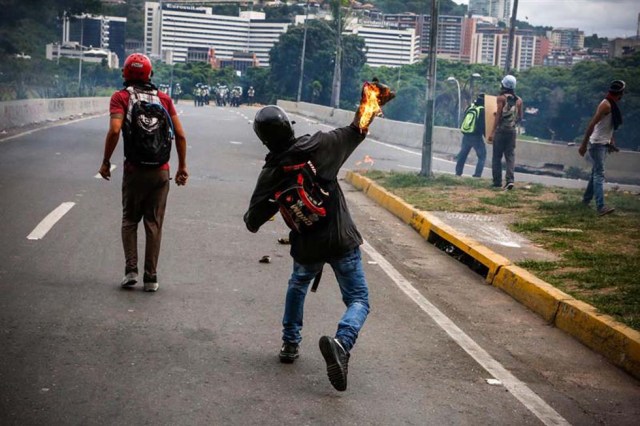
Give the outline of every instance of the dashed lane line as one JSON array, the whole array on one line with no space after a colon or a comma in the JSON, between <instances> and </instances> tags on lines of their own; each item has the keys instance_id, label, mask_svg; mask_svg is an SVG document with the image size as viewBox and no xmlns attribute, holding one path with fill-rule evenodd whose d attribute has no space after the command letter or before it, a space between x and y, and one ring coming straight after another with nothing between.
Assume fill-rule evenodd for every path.
<instances>
[{"instance_id":1,"label":"dashed lane line","mask_svg":"<svg viewBox=\"0 0 640 426\"><path fill-rule=\"evenodd\" d=\"M496 360L465 333L450 319L430 302L376 250L366 240L362 246L363 250L373 259L402 291L413 301L466 352L479 364L496 379L500 381L511 394L517 399L545 425L567 425L571 424L529 388Z\"/></svg>"},{"instance_id":2,"label":"dashed lane line","mask_svg":"<svg viewBox=\"0 0 640 426\"><path fill-rule=\"evenodd\" d=\"M45 217L27 237L27 239L32 240L39 240L43 238L52 228L75 204L74 202L64 202Z\"/></svg>"}]
</instances>

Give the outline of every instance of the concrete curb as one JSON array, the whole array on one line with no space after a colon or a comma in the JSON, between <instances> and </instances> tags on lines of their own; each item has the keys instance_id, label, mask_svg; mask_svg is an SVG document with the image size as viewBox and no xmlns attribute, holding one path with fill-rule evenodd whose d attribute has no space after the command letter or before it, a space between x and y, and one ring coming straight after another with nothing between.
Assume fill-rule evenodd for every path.
<instances>
[{"instance_id":1,"label":"concrete curb","mask_svg":"<svg viewBox=\"0 0 640 426\"><path fill-rule=\"evenodd\" d=\"M566 332L628 372L640 380L640 333L618 322L609 316L598 313L593 306L577 300L521 268L512 264L509 260L477 242L461 234L432 215L417 209L360 174L348 170L345 178L351 185L364 192L367 196L411 226L427 240L433 232L488 268L486 282L499 288L558 328Z\"/></svg>"}]
</instances>

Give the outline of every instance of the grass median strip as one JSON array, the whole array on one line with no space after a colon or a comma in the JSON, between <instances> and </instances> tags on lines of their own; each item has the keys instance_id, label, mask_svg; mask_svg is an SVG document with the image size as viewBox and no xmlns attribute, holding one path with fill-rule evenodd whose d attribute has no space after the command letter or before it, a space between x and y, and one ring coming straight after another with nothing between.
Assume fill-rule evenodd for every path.
<instances>
[{"instance_id":1,"label":"grass median strip","mask_svg":"<svg viewBox=\"0 0 640 426\"><path fill-rule=\"evenodd\" d=\"M606 203L617 208L613 214L599 218L594 208L581 204L582 190L543 186L538 184L517 184L515 191L507 191L491 188L489 180L456 177L449 175L439 175L428 179L412 173L369 171L366 176L420 210L499 215L505 218L511 230L523 235L560 258L556 261L523 261L516 264L577 299L593 305L601 312L610 315L636 330L640 330L640 195L615 191L606 192Z\"/></svg>"}]
</instances>

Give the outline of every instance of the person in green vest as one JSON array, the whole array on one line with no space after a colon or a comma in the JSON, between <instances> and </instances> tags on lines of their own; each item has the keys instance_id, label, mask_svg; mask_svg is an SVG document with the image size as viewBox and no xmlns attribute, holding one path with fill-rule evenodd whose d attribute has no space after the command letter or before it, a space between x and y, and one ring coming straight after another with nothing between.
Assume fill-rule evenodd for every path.
<instances>
[{"instance_id":1,"label":"person in green vest","mask_svg":"<svg viewBox=\"0 0 640 426\"><path fill-rule=\"evenodd\" d=\"M473 177L481 177L486 158L486 149L483 137L485 130L484 103L484 94L479 94L476 100L466 109L461 127L461 131L463 135L460 152L457 155L457 159L455 172L457 176L461 176L463 173L464 166L469 153L473 147L478 158Z\"/></svg>"}]
</instances>

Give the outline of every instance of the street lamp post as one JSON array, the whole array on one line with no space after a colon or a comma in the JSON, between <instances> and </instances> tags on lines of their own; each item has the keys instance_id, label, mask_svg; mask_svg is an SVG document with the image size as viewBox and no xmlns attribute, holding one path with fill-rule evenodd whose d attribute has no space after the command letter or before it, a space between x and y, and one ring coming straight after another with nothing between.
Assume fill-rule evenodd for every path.
<instances>
[{"instance_id":1,"label":"street lamp post","mask_svg":"<svg viewBox=\"0 0 640 426\"><path fill-rule=\"evenodd\" d=\"M424 130L422 142L422 151L420 176L431 177L432 173L432 159L433 137L435 94L436 85L437 51L437 43L439 7L439 0L432 0L431 5L431 22L436 24L430 26L429 43L429 48L427 76L427 89L425 99L425 109Z\"/></svg>"},{"instance_id":2,"label":"street lamp post","mask_svg":"<svg viewBox=\"0 0 640 426\"><path fill-rule=\"evenodd\" d=\"M403 45L402 33L398 35L398 36L400 43L400 58L398 68L397 84L396 91L399 90L400 86L401 71L402 65Z\"/></svg>"},{"instance_id":3,"label":"street lamp post","mask_svg":"<svg viewBox=\"0 0 640 426\"><path fill-rule=\"evenodd\" d=\"M83 51L83 41L84 23L85 15L83 14L80 19L81 19L80 45L79 67L78 72L78 96L81 96L82 73Z\"/></svg>"},{"instance_id":4,"label":"street lamp post","mask_svg":"<svg viewBox=\"0 0 640 426\"><path fill-rule=\"evenodd\" d=\"M451 76L447 78L448 83L449 82L455 82L457 87L457 119L456 123L458 128L460 125L460 116L461 98L461 94L460 85L458 81L455 77Z\"/></svg>"},{"instance_id":5,"label":"street lamp post","mask_svg":"<svg viewBox=\"0 0 640 426\"><path fill-rule=\"evenodd\" d=\"M307 28L308 23L307 23L309 15L309 0L307 0L306 5L306 11L304 25L304 31L302 49L301 56L300 73L298 85L297 98L298 104L301 100L302 88L303 84L304 66L305 56L306 50Z\"/></svg>"},{"instance_id":6,"label":"street lamp post","mask_svg":"<svg viewBox=\"0 0 640 426\"><path fill-rule=\"evenodd\" d=\"M469 81L470 87L470 95L471 101L473 101L475 97L474 86L474 79L478 79L482 77L481 76L479 73L473 73L470 77Z\"/></svg>"}]
</instances>

